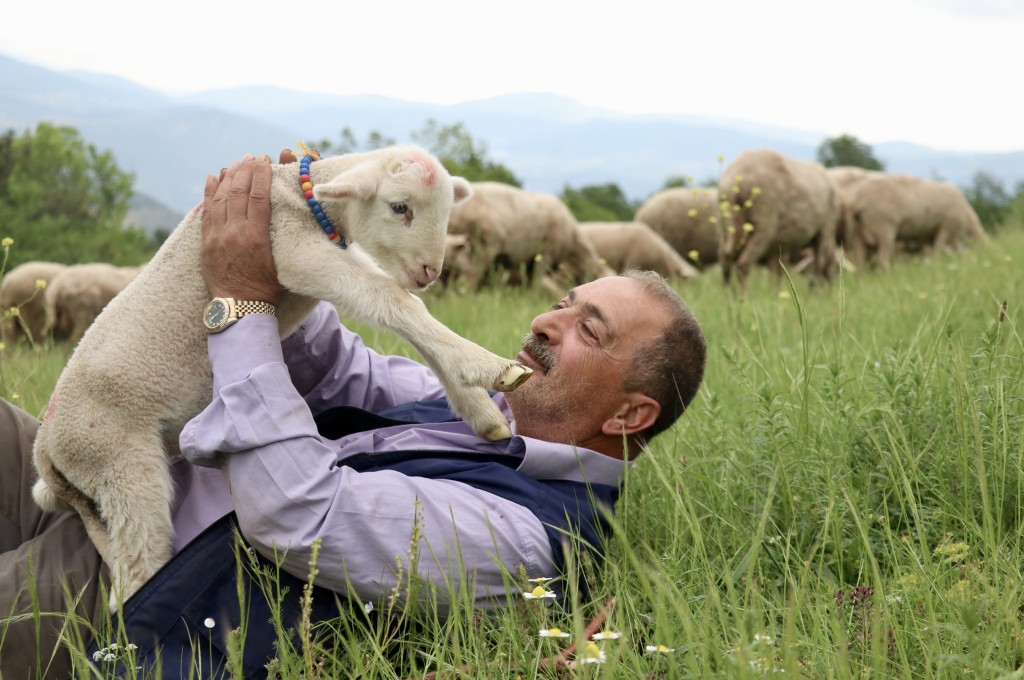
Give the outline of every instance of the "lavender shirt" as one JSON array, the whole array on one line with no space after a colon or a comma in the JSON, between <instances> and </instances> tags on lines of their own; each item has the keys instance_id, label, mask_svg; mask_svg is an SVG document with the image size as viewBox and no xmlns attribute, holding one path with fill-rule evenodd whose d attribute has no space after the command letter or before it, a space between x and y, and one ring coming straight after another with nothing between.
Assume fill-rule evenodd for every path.
<instances>
[{"instance_id":1,"label":"lavender shirt","mask_svg":"<svg viewBox=\"0 0 1024 680\"><path fill-rule=\"evenodd\" d=\"M550 545L542 524L527 508L458 482L409 477L391 471L359 472L332 464L356 453L408 449L434 449L513 454L523 458L518 470L531 477L619 484L629 464L589 450L515 435L511 439L492 443L477 437L463 422L399 426L359 433L334 441L320 438L312 415L341 404L373 410L444 395L439 382L426 367L408 358L382 355L365 346L359 336L342 327L333 306L321 303L292 336L281 343L276 318L265 315L248 315L222 333L210 336L208 346L214 379L214 401L184 427L179 440L184 459L173 464L179 491L173 513L176 551L231 508L236 511L243 534L263 554L282 560L283 569L306 579L313 541L321 540L316 584L372 601L391 594L399 567L408 574L414 526L419 525L416 570L425 583L435 585L441 612L450 596L466 598L482 609L501 604L519 564L530 577L555 576ZM502 394L495 401L510 416Z\"/></svg>"}]
</instances>

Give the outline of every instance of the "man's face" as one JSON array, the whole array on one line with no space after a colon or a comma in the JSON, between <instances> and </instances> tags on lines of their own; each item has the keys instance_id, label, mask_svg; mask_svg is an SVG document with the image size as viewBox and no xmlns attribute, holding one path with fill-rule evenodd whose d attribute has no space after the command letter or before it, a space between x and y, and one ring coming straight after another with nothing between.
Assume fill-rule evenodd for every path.
<instances>
[{"instance_id":1,"label":"man's face","mask_svg":"<svg viewBox=\"0 0 1024 680\"><path fill-rule=\"evenodd\" d=\"M637 348L656 339L668 323L669 313L646 293L642 283L623 277L606 277L580 286L572 290L551 310L536 316L517 359L534 370L534 375L516 390L506 395L520 435L586 447L601 434L601 425L619 409L627 393L621 387Z\"/></svg>"}]
</instances>

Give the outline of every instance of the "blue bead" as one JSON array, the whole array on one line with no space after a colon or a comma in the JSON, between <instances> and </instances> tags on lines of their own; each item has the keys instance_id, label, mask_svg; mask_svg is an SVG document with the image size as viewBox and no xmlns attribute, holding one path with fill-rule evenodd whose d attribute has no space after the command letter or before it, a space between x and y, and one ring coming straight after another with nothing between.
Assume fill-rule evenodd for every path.
<instances>
[{"instance_id":1,"label":"blue bead","mask_svg":"<svg viewBox=\"0 0 1024 680\"><path fill-rule=\"evenodd\" d=\"M311 199L307 199L307 201L308 205L312 208L316 206L318 201L314 198L309 198Z\"/></svg>"},{"instance_id":2,"label":"blue bead","mask_svg":"<svg viewBox=\"0 0 1024 680\"><path fill-rule=\"evenodd\" d=\"M312 210L315 215L319 216L324 214L322 207L318 204L318 205L314 206Z\"/></svg>"}]
</instances>

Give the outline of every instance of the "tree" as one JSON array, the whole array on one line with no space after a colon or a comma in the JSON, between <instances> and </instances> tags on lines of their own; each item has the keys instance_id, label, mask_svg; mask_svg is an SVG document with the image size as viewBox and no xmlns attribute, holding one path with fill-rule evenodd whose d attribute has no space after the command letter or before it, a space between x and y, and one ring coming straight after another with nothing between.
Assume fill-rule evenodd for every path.
<instances>
[{"instance_id":1,"label":"tree","mask_svg":"<svg viewBox=\"0 0 1024 680\"><path fill-rule=\"evenodd\" d=\"M452 175L461 176L470 181L498 181L518 187L522 186L521 180L506 166L488 159L486 143L475 141L461 123L445 126L440 125L435 119L429 119L421 130L412 133L412 139L432 152Z\"/></svg>"},{"instance_id":2,"label":"tree","mask_svg":"<svg viewBox=\"0 0 1024 680\"><path fill-rule=\"evenodd\" d=\"M632 221L634 215L639 206L639 202L629 200L620 187L612 182L598 185L589 185L576 189L566 185L563 190L560 198L569 208L578 221Z\"/></svg>"},{"instance_id":3,"label":"tree","mask_svg":"<svg viewBox=\"0 0 1024 680\"><path fill-rule=\"evenodd\" d=\"M871 147L848 133L837 137L825 139L817 149L817 160L827 167L848 166L880 171L884 170L884 164L875 157Z\"/></svg>"},{"instance_id":4,"label":"tree","mask_svg":"<svg viewBox=\"0 0 1024 680\"><path fill-rule=\"evenodd\" d=\"M1000 180L983 171L977 171L973 177L972 185L963 190L964 194L975 211L985 229L991 232L996 230L1005 222L1014 199L1007 191Z\"/></svg>"},{"instance_id":5,"label":"tree","mask_svg":"<svg viewBox=\"0 0 1024 680\"><path fill-rule=\"evenodd\" d=\"M325 138L315 143L313 147L323 156L344 154L377 149L396 144L395 140L376 130L370 131L362 143L360 143L351 128L346 126L339 132L339 139L338 143L332 143L329 139Z\"/></svg>"},{"instance_id":6,"label":"tree","mask_svg":"<svg viewBox=\"0 0 1024 680\"><path fill-rule=\"evenodd\" d=\"M716 177L707 177L698 184L696 184L693 176L673 175L669 175L665 180L660 190L664 190L676 188L704 187L707 188L717 188L719 182Z\"/></svg>"},{"instance_id":7,"label":"tree","mask_svg":"<svg viewBox=\"0 0 1024 680\"><path fill-rule=\"evenodd\" d=\"M122 226L133 191L134 176L119 169L110 151L100 151L82 139L74 128L40 123L34 132L26 130L21 136L9 129L0 139L0 237L11 237L14 241L8 268L32 259L68 263L83 261L103 261L121 265L134 265L146 260L155 250L155 246L143 230L127 229Z\"/></svg>"}]
</instances>

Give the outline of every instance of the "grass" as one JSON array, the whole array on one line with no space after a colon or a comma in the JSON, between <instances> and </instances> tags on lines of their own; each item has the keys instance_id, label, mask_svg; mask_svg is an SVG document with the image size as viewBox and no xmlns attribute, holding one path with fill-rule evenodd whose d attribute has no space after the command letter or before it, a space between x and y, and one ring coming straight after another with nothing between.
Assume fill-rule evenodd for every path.
<instances>
[{"instance_id":1,"label":"grass","mask_svg":"<svg viewBox=\"0 0 1024 680\"><path fill-rule=\"evenodd\" d=\"M768 675L819 678L1007 678L1024 676L1022 457L1024 453L1024 352L1020 310L1024 295L1024 229L1013 229L966 253L899 260L889 272L848 272L828 289L810 290L802 277L777 282L765 272L755 273L742 300L730 293L713 273L680 288L705 329L710 348L706 381L690 412L639 460L627 482L607 563L596 569L596 587L588 599L559 608L526 601L484 617L464 607L442 622L433 611L400 613L366 624L359 610L313 626L298 649L281 649L276 667L283 677L425 677L429 672L460 668L446 677L553 677L559 673L549 661L566 642L538 637L538 629L560 627L578 643L585 626L612 597L616 602L604 627L624 633L620 639L600 642L606 663L578 666L576 675L607 678L759 678ZM500 353L513 355L534 314L554 301L537 292L494 290L474 295L427 295L432 312L455 330ZM66 358L65 350L8 347L1 352L0 394L39 414ZM371 346L415 356L409 347L388 335L362 328ZM647 645L672 647L670 654L645 653Z\"/></svg>"}]
</instances>

